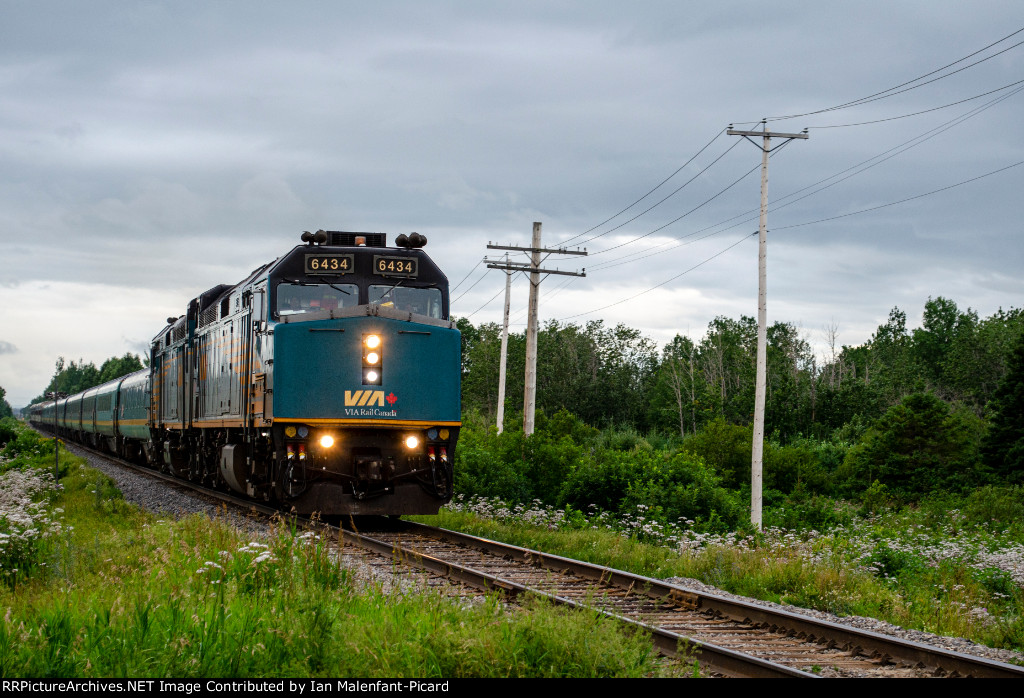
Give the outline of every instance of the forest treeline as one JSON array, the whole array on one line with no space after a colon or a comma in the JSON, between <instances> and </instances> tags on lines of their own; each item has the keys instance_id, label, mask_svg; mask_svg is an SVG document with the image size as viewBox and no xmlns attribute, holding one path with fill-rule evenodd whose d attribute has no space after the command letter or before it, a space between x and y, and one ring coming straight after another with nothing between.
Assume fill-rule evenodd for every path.
<instances>
[{"instance_id":1,"label":"forest treeline","mask_svg":"<svg viewBox=\"0 0 1024 698\"><path fill-rule=\"evenodd\" d=\"M456 486L460 493L581 508L593 506L625 515L640 506L661 520L691 519L708 528L727 528L743 522L748 502L755 374L756 322L751 317L716 317L698 342L679 335L661 349L637 329L595 321L582 325L548 322L538 335L537 432L529 438L522 435L521 420L525 348L524 333L509 334L505 434L495 433L501 327L457 320L462 336L462 389L464 426L456 454ZM871 507L881 502L911 502L935 492L965 493L988 486L1016 487L1024 481L1024 311L1002 309L987 318L942 297L927 300L920 327L908 330L906 313L896 307L862 346L839 346L837 328L828 329L825 356L818 355L793 324L778 322L768 327L765 483L769 520L774 502L805 524L831 515L831 504L801 509L808 498L849 498ZM103 365L59 359L48 389L72 394L144 367L137 355L109 358Z\"/></svg>"},{"instance_id":2,"label":"forest treeline","mask_svg":"<svg viewBox=\"0 0 1024 698\"><path fill-rule=\"evenodd\" d=\"M895 307L865 345L836 346L837 328L829 329L828 356L818 357L793 324L777 322L768 327L766 432L785 442L801 435L826 438L845 426L858 431L912 393L929 393L982 417L1006 371L1011 352L1024 329L1024 312L1013 308L982 319L972 310L961 311L954 302L941 297L926 301L921 328L909 331L905 312ZM753 413L755 373L756 320L742 315L738 320L720 316L712 320L699 343L679 335L661 349L637 330L621 325L611 328L596 320L583 326L548 322L538 336L537 405L550 415L564 408L594 427L629 426L646 433L651 430L673 431L686 437L719 417L732 424L750 424ZM501 327L493 322L476 326L460 318L463 346L463 407L492 421L496 413ZM525 333L509 333L506 411L521 411L525 352Z\"/></svg>"},{"instance_id":3,"label":"forest treeline","mask_svg":"<svg viewBox=\"0 0 1024 698\"><path fill-rule=\"evenodd\" d=\"M42 394L33 399L30 404L45 401L47 392L61 392L70 396L144 368L143 362L137 354L127 353L122 356L108 358L98 369L94 362L87 362L83 360L66 362L64 356L57 358L54 375Z\"/></svg>"},{"instance_id":4,"label":"forest treeline","mask_svg":"<svg viewBox=\"0 0 1024 698\"><path fill-rule=\"evenodd\" d=\"M697 498L712 504L701 509L704 516L741 507L742 497L729 499L748 487L755 376L756 320L716 317L698 342L681 335L662 348L636 330L621 324L611 329L598 320L583 325L547 323L538 337L537 404L546 417L536 439L565 450L575 441L584 448L541 467L516 466L509 454L501 484L470 462L474 447L502 459L502 438L513 441L520 430L525 348L525 334L509 334L506 428L514 435L475 435L473 427L495 424L501 327L492 323L474 326L463 318L457 322L463 337L463 406L469 428L463 431L464 488L475 493L575 505L619 480L618 493L601 504L623 510L641 501L665 500L667 490L676 491L675 501ZM781 496L799 492L838 497L893 497L912 500L933 491L962 491L990 484L1024 483L1024 430L1018 418L1024 402L1024 312L1015 308L984 317L941 296L925 302L921 326L910 331L905 312L896 307L865 344L840 347L836 327L827 330L826 355L820 357L793 324L778 322L768 327L765 486ZM628 431L636 436L625 441L634 454L623 461L606 448ZM561 473L557 488L549 473ZM540 447L523 443L521 453ZM546 478L548 488L530 485Z\"/></svg>"}]
</instances>

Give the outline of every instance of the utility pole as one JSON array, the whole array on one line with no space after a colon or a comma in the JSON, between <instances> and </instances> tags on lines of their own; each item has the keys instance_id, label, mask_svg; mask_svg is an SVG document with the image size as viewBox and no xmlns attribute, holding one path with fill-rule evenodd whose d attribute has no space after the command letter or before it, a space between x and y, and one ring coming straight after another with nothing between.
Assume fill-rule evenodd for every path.
<instances>
[{"instance_id":1,"label":"utility pole","mask_svg":"<svg viewBox=\"0 0 1024 698\"><path fill-rule=\"evenodd\" d=\"M759 276L755 403L752 448L751 499L751 522L759 531L762 527L762 483L764 424L766 389L766 261L767 241L766 234L768 163L771 137L785 139L777 148L795 139L805 139L809 137L806 129L800 134L770 132L767 128L766 121L762 120L762 131L737 131L729 127L726 134L742 136L762 150L760 219L759 217ZM764 143L760 145L751 138L760 136Z\"/></svg>"},{"instance_id":2,"label":"utility pole","mask_svg":"<svg viewBox=\"0 0 1024 698\"><path fill-rule=\"evenodd\" d=\"M510 288L513 272L505 270L506 278L503 320L503 328L501 340L498 399L497 412L497 433L501 435L503 431L507 357L508 332L510 309ZM505 258L505 264L509 264L509 256L506 251Z\"/></svg>"},{"instance_id":3,"label":"utility pole","mask_svg":"<svg viewBox=\"0 0 1024 698\"><path fill-rule=\"evenodd\" d=\"M528 436L534 432L536 399L536 381L538 302L539 286L541 282L540 274L553 274L577 276L585 276L585 270L581 273L540 268L542 253L555 254L586 255L586 250L546 249L541 247L541 222L534 222L531 247L520 247L488 244L486 248L527 252L530 256L530 263L506 262L502 264L497 262L489 263L487 267L507 271L530 271L530 289L526 352L526 362L524 392L524 434Z\"/></svg>"}]
</instances>

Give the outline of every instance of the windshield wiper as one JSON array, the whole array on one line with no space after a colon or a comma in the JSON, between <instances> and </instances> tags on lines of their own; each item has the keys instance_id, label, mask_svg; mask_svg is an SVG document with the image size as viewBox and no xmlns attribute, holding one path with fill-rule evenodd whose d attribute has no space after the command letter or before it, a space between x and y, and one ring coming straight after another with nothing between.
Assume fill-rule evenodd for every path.
<instances>
[{"instance_id":1,"label":"windshield wiper","mask_svg":"<svg viewBox=\"0 0 1024 698\"><path fill-rule=\"evenodd\" d=\"M331 283L325 281L326 285L347 295L352 295L351 292L350 292L338 287Z\"/></svg>"},{"instance_id":2,"label":"windshield wiper","mask_svg":"<svg viewBox=\"0 0 1024 698\"><path fill-rule=\"evenodd\" d=\"M403 283L405 279L403 279L388 289L383 293L381 295L375 303L377 304L381 304L382 299L389 295L395 289Z\"/></svg>"}]
</instances>

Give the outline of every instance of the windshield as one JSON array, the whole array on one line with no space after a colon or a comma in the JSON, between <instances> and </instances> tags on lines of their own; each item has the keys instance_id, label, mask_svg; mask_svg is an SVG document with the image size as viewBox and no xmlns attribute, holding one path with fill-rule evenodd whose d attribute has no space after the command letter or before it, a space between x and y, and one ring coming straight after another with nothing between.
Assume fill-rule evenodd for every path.
<instances>
[{"instance_id":1,"label":"windshield","mask_svg":"<svg viewBox=\"0 0 1024 698\"><path fill-rule=\"evenodd\" d=\"M304 283L300 284L283 282L277 285L277 312L279 316L285 316L304 313L325 311L358 305L358 287L354 284L318 284Z\"/></svg>"},{"instance_id":2,"label":"windshield","mask_svg":"<svg viewBox=\"0 0 1024 698\"><path fill-rule=\"evenodd\" d=\"M382 305L381 306L414 313L440 319L443 311L441 290L436 288L416 288L391 285L370 285L369 290L369 303Z\"/></svg>"}]
</instances>

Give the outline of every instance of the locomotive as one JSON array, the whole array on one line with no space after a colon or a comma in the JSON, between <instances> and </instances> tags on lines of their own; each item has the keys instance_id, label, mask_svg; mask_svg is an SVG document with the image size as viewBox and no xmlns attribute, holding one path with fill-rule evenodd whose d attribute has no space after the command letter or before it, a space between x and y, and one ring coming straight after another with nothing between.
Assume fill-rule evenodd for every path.
<instances>
[{"instance_id":1,"label":"locomotive","mask_svg":"<svg viewBox=\"0 0 1024 698\"><path fill-rule=\"evenodd\" d=\"M389 515L434 513L452 497L454 452L461 424L461 338L449 316L448 279L422 249L427 239L417 233L397 236L394 247L386 247L385 234L320 231L302 234L302 243L278 259L254 270L238 285L217 285L190 301L183 315L170 318L151 343L148 368L61 400L32 406L30 421L68 436L203 484L228 489L262 501L275 500L299 514Z\"/></svg>"}]
</instances>

